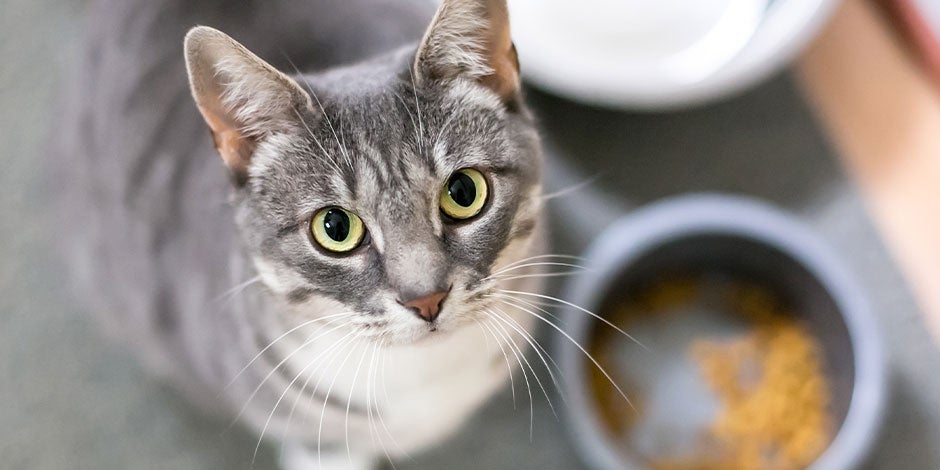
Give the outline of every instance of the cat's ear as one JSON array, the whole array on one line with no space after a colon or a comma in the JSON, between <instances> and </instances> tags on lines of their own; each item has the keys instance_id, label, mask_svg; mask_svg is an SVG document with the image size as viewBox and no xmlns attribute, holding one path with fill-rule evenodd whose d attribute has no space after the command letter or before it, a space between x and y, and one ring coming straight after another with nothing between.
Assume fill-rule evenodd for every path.
<instances>
[{"instance_id":1,"label":"cat's ear","mask_svg":"<svg viewBox=\"0 0 940 470\"><path fill-rule=\"evenodd\" d=\"M508 12L506 0L443 0L417 51L414 67L417 80L449 79L462 76L473 79L490 89L507 102L514 98L520 87L519 66L516 51L511 39Z\"/></svg>"},{"instance_id":2,"label":"cat's ear","mask_svg":"<svg viewBox=\"0 0 940 470\"><path fill-rule=\"evenodd\" d=\"M185 57L192 95L200 111L211 130L216 148L239 185L247 181L247 169L258 140L269 134L296 130L300 114L312 109L310 97L296 82L261 59L226 34L210 27L198 26L187 33L184 43Z\"/></svg>"}]
</instances>

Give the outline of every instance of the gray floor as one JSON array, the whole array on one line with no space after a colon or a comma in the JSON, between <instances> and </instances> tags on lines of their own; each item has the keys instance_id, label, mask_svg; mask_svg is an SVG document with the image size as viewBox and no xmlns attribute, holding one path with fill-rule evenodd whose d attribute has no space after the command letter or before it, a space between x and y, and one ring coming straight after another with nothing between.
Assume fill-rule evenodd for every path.
<instances>
[{"instance_id":1,"label":"gray floor","mask_svg":"<svg viewBox=\"0 0 940 470\"><path fill-rule=\"evenodd\" d=\"M46 0L7 0L0 8L0 238L0 440L0 467L22 469L151 469L247 469L252 437L203 417L143 373L125 353L100 340L96 330L64 293L61 267L50 248L53 237L67 237L71 221L50 221L44 210L55 192L42 183L43 147L56 133L49 125L61 72L73 59L81 22L81 3ZM536 92L530 96L541 112L549 146L586 175L603 175L592 187L612 194L612 214L628 206L687 191L722 191L755 195L799 213L829 241L866 286L882 325L893 371L893 396L886 427L868 468L940 469L940 392L940 354L925 332L913 302L875 233L855 191L848 184L790 80L785 74L739 98L698 110L658 115L625 114L580 108ZM513 411L508 393L503 393L446 445L397 465L401 468L522 468L567 469L580 467L562 429L543 401L537 401L534 434L530 443L527 412ZM559 251L578 252L585 238L558 231ZM255 469L273 468L274 448L263 451Z\"/></svg>"}]
</instances>

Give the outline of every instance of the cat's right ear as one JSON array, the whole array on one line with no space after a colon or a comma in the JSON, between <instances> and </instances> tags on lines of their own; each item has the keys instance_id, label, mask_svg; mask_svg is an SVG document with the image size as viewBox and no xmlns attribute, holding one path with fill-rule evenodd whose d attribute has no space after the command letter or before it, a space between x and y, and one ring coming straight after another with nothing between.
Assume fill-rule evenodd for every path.
<instances>
[{"instance_id":1,"label":"cat's right ear","mask_svg":"<svg viewBox=\"0 0 940 470\"><path fill-rule=\"evenodd\" d=\"M496 94L506 103L514 100L520 88L519 65L515 47L511 41L509 15L506 0L443 0L419 47L415 58L414 71L417 81L454 78L460 76L473 79Z\"/></svg>"},{"instance_id":2,"label":"cat's right ear","mask_svg":"<svg viewBox=\"0 0 940 470\"><path fill-rule=\"evenodd\" d=\"M295 130L301 113L308 113L312 111L311 98L296 82L261 59L226 34L210 27L198 26L187 33L184 43L185 58L192 95L200 111L211 130L215 146L231 172L237 184L242 185L247 181L249 164L258 141L266 135Z\"/></svg>"}]
</instances>

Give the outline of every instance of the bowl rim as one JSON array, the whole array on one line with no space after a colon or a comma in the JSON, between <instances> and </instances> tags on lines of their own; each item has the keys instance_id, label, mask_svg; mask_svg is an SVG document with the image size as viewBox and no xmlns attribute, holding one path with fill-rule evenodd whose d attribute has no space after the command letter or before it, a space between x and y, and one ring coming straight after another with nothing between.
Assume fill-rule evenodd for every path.
<instances>
[{"instance_id":1,"label":"bowl rim","mask_svg":"<svg viewBox=\"0 0 940 470\"><path fill-rule=\"evenodd\" d=\"M740 236L776 249L802 266L828 291L846 325L852 347L855 375L852 397L846 417L829 446L809 468L816 470L845 470L857 468L865 461L882 424L887 392L886 365L878 327L864 292L851 274L823 241L795 217L769 205L746 197L710 194L699 194L674 197L650 204L612 223L586 250L583 261L587 269L564 286L563 295L564 300L591 310L596 309L609 291L617 275L649 251L668 242L691 236L712 234ZM565 378L563 385L568 403L564 413L568 429L584 462L594 469L620 469L635 463L615 450L603 431L594 411L583 377L587 365L582 352L563 335L556 332L553 340ZM567 334L584 346L592 319L570 307L563 310Z\"/></svg>"},{"instance_id":2,"label":"bowl rim","mask_svg":"<svg viewBox=\"0 0 940 470\"><path fill-rule=\"evenodd\" d=\"M514 31L521 32L514 37L518 47L523 77L538 88L587 104L614 109L664 110L687 107L722 98L755 84L777 71L787 63L814 38L835 11L841 0L771 0L767 8L765 15L749 40L733 58L713 73L701 79L686 83L650 87L628 75L618 76L619 85L613 87L607 77L596 77L580 73L576 68L564 66L564 57L559 57L558 51L548 50L540 46L544 41L540 34L559 34L526 22L531 19L520 6L511 1L509 5ZM521 34L531 30L531 38Z\"/></svg>"}]
</instances>

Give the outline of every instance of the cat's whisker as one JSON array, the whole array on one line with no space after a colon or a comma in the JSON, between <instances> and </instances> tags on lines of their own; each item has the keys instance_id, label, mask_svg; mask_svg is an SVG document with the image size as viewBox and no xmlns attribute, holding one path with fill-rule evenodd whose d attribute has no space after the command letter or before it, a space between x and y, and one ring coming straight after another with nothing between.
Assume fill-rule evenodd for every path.
<instances>
[{"instance_id":1,"label":"cat's whisker","mask_svg":"<svg viewBox=\"0 0 940 470\"><path fill-rule=\"evenodd\" d=\"M550 364L554 366L560 373L560 368L548 352L535 337L531 334L509 314L495 306L491 312L495 314L495 318L504 322L511 328L517 332L528 342L542 362L545 368L548 372L558 394L565 400L560 382ZM552 405L550 399L548 404ZM551 408L554 414L554 407ZM558 418L557 413L554 417Z\"/></svg>"},{"instance_id":2,"label":"cat's whisker","mask_svg":"<svg viewBox=\"0 0 940 470\"><path fill-rule=\"evenodd\" d=\"M498 293L509 294L510 298L523 303L529 302L518 297L520 295L539 298L559 303L570 307L587 314L602 322L627 338L648 352L649 348L647 347L631 335L605 318L584 308L570 302L555 297L523 291L519 291L498 289ZM499 294L493 294L498 296Z\"/></svg>"},{"instance_id":3,"label":"cat's whisker","mask_svg":"<svg viewBox=\"0 0 940 470\"><path fill-rule=\"evenodd\" d=\"M499 335L505 342L510 351L515 358L522 372L529 400L530 416L530 442L532 438L534 426L534 403L532 395L531 386L526 370L520 357L520 352L517 351L518 347L511 337L501 332L499 328L496 327L499 325L490 319L489 324L495 333Z\"/></svg>"},{"instance_id":4,"label":"cat's whisker","mask_svg":"<svg viewBox=\"0 0 940 470\"><path fill-rule=\"evenodd\" d=\"M353 169L353 165L346 148L343 146L338 137L335 129L329 116L317 95L309 84L308 81L308 89L312 97L313 97L325 119L336 142L339 147L342 154L349 169ZM307 82L305 76L303 81Z\"/></svg>"},{"instance_id":5,"label":"cat's whisker","mask_svg":"<svg viewBox=\"0 0 940 470\"><path fill-rule=\"evenodd\" d=\"M329 154L303 118L298 110L294 109L293 111L317 146L323 154L323 160L338 174L342 174L343 172L333 158L329 158Z\"/></svg>"},{"instance_id":6,"label":"cat's whisker","mask_svg":"<svg viewBox=\"0 0 940 470\"><path fill-rule=\"evenodd\" d=\"M514 261L496 269L497 272L513 266L541 259L556 259L561 260L584 261L584 258L578 256L562 254L541 254L523 258L515 261Z\"/></svg>"},{"instance_id":7,"label":"cat's whisker","mask_svg":"<svg viewBox=\"0 0 940 470\"><path fill-rule=\"evenodd\" d=\"M419 125L415 118L414 114L405 100L393 87L389 87L390 92L396 97L401 104L403 108L407 111L410 121L411 119L412 127L415 131L415 140L416 150L420 145L420 139L418 133Z\"/></svg>"},{"instance_id":8,"label":"cat's whisker","mask_svg":"<svg viewBox=\"0 0 940 470\"><path fill-rule=\"evenodd\" d=\"M217 303L225 300L229 300L235 297L246 289L252 285L261 281L261 276L257 275L235 286L213 299L210 303Z\"/></svg>"},{"instance_id":9,"label":"cat's whisker","mask_svg":"<svg viewBox=\"0 0 940 470\"><path fill-rule=\"evenodd\" d=\"M343 360L337 368L329 387L328 387L321 411L318 428L317 437L317 455L319 468L322 468L322 450L321 446L322 442L322 435L324 419L326 413L326 409L329 402L330 396L340 372L348 360L355 348L352 348L346 355Z\"/></svg>"},{"instance_id":10,"label":"cat's whisker","mask_svg":"<svg viewBox=\"0 0 940 470\"><path fill-rule=\"evenodd\" d=\"M567 187L551 193L540 196L541 201L546 201L560 197L562 197L582 189L585 187L595 183L599 180L601 175L597 174L584 180Z\"/></svg>"},{"instance_id":11,"label":"cat's whisker","mask_svg":"<svg viewBox=\"0 0 940 470\"><path fill-rule=\"evenodd\" d=\"M375 435L376 431L372 413L374 393L374 376L376 369L376 357L380 344L376 342L376 347L374 348L370 359L369 368L367 372L366 395L366 414L369 433L373 448L378 448Z\"/></svg>"},{"instance_id":12,"label":"cat's whisker","mask_svg":"<svg viewBox=\"0 0 940 470\"><path fill-rule=\"evenodd\" d=\"M412 71L411 67L408 68L411 79L411 83L413 91L419 128L415 131L420 133L420 136L424 136L424 129L420 106L416 89L415 79L413 70ZM420 139L416 143L419 149L421 148L420 143Z\"/></svg>"},{"instance_id":13,"label":"cat's whisker","mask_svg":"<svg viewBox=\"0 0 940 470\"><path fill-rule=\"evenodd\" d=\"M514 302L510 302L503 299L499 300L507 305L529 314L539 319L560 333L583 353L605 377L634 411L638 411L626 394L599 362L578 342L560 327L546 318L531 310Z\"/></svg>"},{"instance_id":14,"label":"cat's whisker","mask_svg":"<svg viewBox=\"0 0 940 470\"><path fill-rule=\"evenodd\" d=\"M293 109L293 111L300 121L310 136L312 138L323 154L325 160L329 162L329 163L337 173L341 174L342 172L333 159L327 158L329 155L322 144L313 132L297 109ZM303 82L308 93L316 99L316 95L308 79L299 69L286 52L282 50L281 53L294 70L296 74ZM319 101L317 98L317 102L319 106ZM321 110L323 109L321 104L320 106ZM326 117L325 111L324 116Z\"/></svg>"},{"instance_id":15,"label":"cat's whisker","mask_svg":"<svg viewBox=\"0 0 940 470\"><path fill-rule=\"evenodd\" d=\"M435 145L439 144L445 132L447 131L454 121L458 113L450 113L450 114L445 121L440 130L435 141Z\"/></svg>"},{"instance_id":16,"label":"cat's whisker","mask_svg":"<svg viewBox=\"0 0 940 470\"><path fill-rule=\"evenodd\" d=\"M491 350L492 352L492 347L490 343L489 337L483 328L478 319L471 317L469 318L477 325L481 332L481 336L483 337L485 343L485 347L488 354Z\"/></svg>"},{"instance_id":17,"label":"cat's whisker","mask_svg":"<svg viewBox=\"0 0 940 470\"><path fill-rule=\"evenodd\" d=\"M310 413L309 400L305 398L305 394L310 382L314 375L318 376L317 382L310 396L315 396L323 376L316 373L323 368L328 367L334 361L334 353L339 351L340 346L343 344L344 339L351 341L355 339L354 332L350 332L339 339L311 360L311 362L318 362L315 368L308 373L300 390L294 399L283 434L282 442L285 440L296 409L301 399L305 399L305 401L306 410L303 416L302 426L306 425L306 420ZM283 458L283 447L282 445L280 458Z\"/></svg>"},{"instance_id":18,"label":"cat's whisker","mask_svg":"<svg viewBox=\"0 0 940 470\"><path fill-rule=\"evenodd\" d=\"M537 372L528 360L522 348L518 346L517 347L525 364L529 369L542 392L554 416L558 418L555 408L540 377ZM512 336L512 332L503 325L498 322L501 321L510 327L510 329L515 329L511 323L507 322L496 312L488 310L489 314L498 321L494 323L510 337ZM526 334L522 333L518 330L516 330L524 340L538 352L534 344L530 341ZM557 387L557 382L551 370L546 363L545 365ZM539 352L539 356L541 359L541 353Z\"/></svg>"},{"instance_id":19,"label":"cat's whisker","mask_svg":"<svg viewBox=\"0 0 940 470\"><path fill-rule=\"evenodd\" d=\"M271 370L254 389L230 425L231 428L242 416L247 409L248 406L270 377L281 367L300 351L320 338L342 327L344 325L340 324L327 331L320 334L315 337L311 338L312 334L299 346L293 350L290 354L286 355L278 364L274 366Z\"/></svg>"},{"instance_id":20,"label":"cat's whisker","mask_svg":"<svg viewBox=\"0 0 940 470\"><path fill-rule=\"evenodd\" d=\"M503 275L490 278L485 280L493 280L501 282L520 279L537 278L547 278L560 277L580 274L582 271L564 271L566 272L543 273L539 273L516 275Z\"/></svg>"},{"instance_id":21,"label":"cat's whisker","mask_svg":"<svg viewBox=\"0 0 940 470\"><path fill-rule=\"evenodd\" d=\"M352 169L352 164L347 152L345 146L340 143L329 117L325 111L306 75L302 74L299 69L286 52L282 50L282 54L294 70L297 75L304 83L306 89L310 95L316 102L324 116L337 142L349 168ZM300 114L298 110L294 108L294 112L312 138L320 149L324 156L324 160L327 160L338 174L342 174L342 172L332 159L326 158L328 154L319 140L314 134Z\"/></svg>"},{"instance_id":22,"label":"cat's whisker","mask_svg":"<svg viewBox=\"0 0 940 470\"><path fill-rule=\"evenodd\" d=\"M276 401L267 417L255 447L251 462L254 463L267 429L275 414L277 409L284 398L292 388L294 383L312 366L317 363L319 358L324 353L322 353L310 361L297 373L285 388ZM338 341L337 339L337 343L342 341L353 333L350 332Z\"/></svg>"},{"instance_id":23,"label":"cat's whisker","mask_svg":"<svg viewBox=\"0 0 940 470\"><path fill-rule=\"evenodd\" d=\"M516 270L531 267L558 267L571 268L581 270L588 270L585 267L571 263L548 261L543 262L531 262L507 267L492 273L484 279L494 278Z\"/></svg>"},{"instance_id":24,"label":"cat's whisker","mask_svg":"<svg viewBox=\"0 0 940 470\"><path fill-rule=\"evenodd\" d=\"M508 358L508 356L502 343L491 331L484 329L484 325L481 321L477 320L477 322L480 326L482 330L490 336L492 336L503 356L506 364L509 377L512 400L513 408L515 410L517 409L516 398L516 393L511 363Z\"/></svg>"},{"instance_id":25,"label":"cat's whisker","mask_svg":"<svg viewBox=\"0 0 940 470\"><path fill-rule=\"evenodd\" d=\"M307 419L311 413L311 408L316 404L313 400L320 389L321 385L326 376L326 372L330 370L344 348L356 340L362 339L361 335L353 331L353 336L350 341L343 345L343 348L334 348L330 355L329 361L325 363L323 373L318 375L317 380L309 397L306 398L305 404L307 411L304 415L302 421L302 426L306 427ZM327 400L324 400L323 406L325 408ZM335 373L339 374L339 368Z\"/></svg>"},{"instance_id":26,"label":"cat's whisker","mask_svg":"<svg viewBox=\"0 0 940 470\"><path fill-rule=\"evenodd\" d=\"M275 344L288 336L292 333L306 326L323 321L348 316L352 316L353 312L344 312L336 314L330 315L324 317L320 317L303 322L280 335L259 351L245 366L241 368L225 387L223 388L223 392L232 386L243 373L269 349L275 345ZM332 323L328 321L327 324Z\"/></svg>"},{"instance_id":27,"label":"cat's whisker","mask_svg":"<svg viewBox=\"0 0 940 470\"><path fill-rule=\"evenodd\" d=\"M339 141L340 147L345 150L343 151L348 153L348 149L345 137L345 129L343 125L344 121L343 122L344 117L341 113L338 121L339 129L340 127L339 134Z\"/></svg>"},{"instance_id":28,"label":"cat's whisker","mask_svg":"<svg viewBox=\"0 0 940 470\"><path fill-rule=\"evenodd\" d=\"M354 373L352 384L351 384L345 412L345 420L344 424L345 432L345 438L347 454L351 467L352 465L352 459L349 436L349 414L353 397L356 387L361 367L370 348L374 351L376 345L374 343L364 348L361 354L359 362Z\"/></svg>"},{"instance_id":29,"label":"cat's whisker","mask_svg":"<svg viewBox=\"0 0 940 470\"><path fill-rule=\"evenodd\" d=\"M387 344L387 340L383 340L381 347L381 353L379 361L377 362L371 378L370 393L371 391L371 401L367 398L367 414L370 426L370 436L375 446L376 438L378 439L378 444L387 460L394 470L396 467L388 451L382 436L375 423L375 416L378 412L379 403L376 391L375 385L378 380L379 369L383 366L385 358L385 347Z\"/></svg>"},{"instance_id":30,"label":"cat's whisker","mask_svg":"<svg viewBox=\"0 0 940 470\"><path fill-rule=\"evenodd\" d=\"M377 406L376 411L380 423L386 434L390 439L392 443L399 452L410 460L414 460L412 456L401 447L388 427L381 411L381 407ZM387 382L386 377L386 360L387 356L386 351L383 350L383 355L381 369L382 378L381 379L384 398L386 404L392 403L389 397L386 382ZM386 340L386 348L388 344Z\"/></svg>"},{"instance_id":31,"label":"cat's whisker","mask_svg":"<svg viewBox=\"0 0 940 470\"><path fill-rule=\"evenodd\" d=\"M517 263L509 265L491 272L488 276L484 277L483 280L492 279L497 278L501 276L523 274L514 272L514 271L526 268L560 267L583 271L589 271L586 267L563 260L553 260L543 261L531 260L525 263ZM535 274L539 272L537 271L530 274Z\"/></svg>"}]
</instances>

